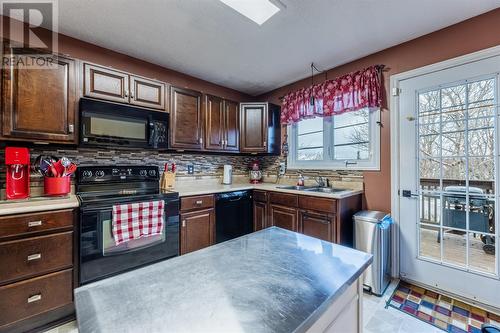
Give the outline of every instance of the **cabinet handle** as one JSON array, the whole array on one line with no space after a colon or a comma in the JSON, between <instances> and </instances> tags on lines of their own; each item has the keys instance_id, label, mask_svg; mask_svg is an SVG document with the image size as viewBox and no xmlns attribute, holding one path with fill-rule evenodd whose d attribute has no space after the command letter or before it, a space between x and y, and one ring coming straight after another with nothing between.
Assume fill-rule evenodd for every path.
<instances>
[{"instance_id":1,"label":"cabinet handle","mask_svg":"<svg viewBox=\"0 0 500 333\"><path fill-rule=\"evenodd\" d=\"M323 219L318 217L314 217L307 214L303 214L302 217L304 220L309 219L316 221L323 224L327 225L331 223L330 220L327 219Z\"/></svg>"},{"instance_id":2,"label":"cabinet handle","mask_svg":"<svg viewBox=\"0 0 500 333\"><path fill-rule=\"evenodd\" d=\"M197 205L202 205L203 203L203 201L201 200L199 200L194 203Z\"/></svg>"},{"instance_id":3,"label":"cabinet handle","mask_svg":"<svg viewBox=\"0 0 500 333\"><path fill-rule=\"evenodd\" d=\"M199 144L203 144L203 140L200 136L199 140Z\"/></svg>"},{"instance_id":4,"label":"cabinet handle","mask_svg":"<svg viewBox=\"0 0 500 333\"><path fill-rule=\"evenodd\" d=\"M29 297L28 296L27 303L31 303L36 302L41 300L42 296L41 294L37 294Z\"/></svg>"},{"instance_id":5,"label":"cabinet handle","mask_svg":"<svg viewBox=\"0 0 500 333\"><path fill-rule=\"evenodd\" d=\"M70 133L74 133L74 125L72 124L71 123L68 127L68 132Z\"/></svg>"},{"instance_id":6,"label":"cabinet handle","mask_svg":"<svg viewBox=\"0 0 500 333\"><path fill-rule=\"evenodd\" d=\"M186 227L186 220L182 220L182 227Z\"/></svg>"},{"instance_id":7,"label":"cabinet handle","mask_svg":"<svg viewBox=\"0 0 500 333\"><path fill-rule=\"evenodd\" d=\"M267 147L267 141L264 141L263 144L264 147Z\"/></svg>"},{"instance_id":8,"label":"cabinet handle","mask_svg":"<svg viewBox=\"0 0 500 333\"><path fill-rule=\"evenodd\" d=\"M41 253L35 253L37 254L32 254L27 256L27 261L29 261L40 260L41 258Z\"/></svg>"},{"instance_id":9,"label":"cabinet handle","mask_svg":"<svg viewBox=\"0 0 500 333\"><path fill-rule=\"evenodd\" d=\"M28 222L28 227L33 227L40 226L42 225L42 221L40 220L38 221L32 221Z\"/></svg>"}]
</instances>

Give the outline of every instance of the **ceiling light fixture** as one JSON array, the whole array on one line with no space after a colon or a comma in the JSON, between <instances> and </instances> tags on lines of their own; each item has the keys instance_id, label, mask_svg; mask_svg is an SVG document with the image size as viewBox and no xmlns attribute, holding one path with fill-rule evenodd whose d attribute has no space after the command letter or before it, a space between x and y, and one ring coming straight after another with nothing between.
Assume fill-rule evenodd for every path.
<instances>
[{"instance_id":1,"label":"ceiling light fixture","mask_svg":"<svg viewBox=\"0 0 500 333\"><path fill-rule=\"evenodd\" d=\"M261 25L278 12L280 11L279 5L282 5L280 1L262 0L220 0L220 1L256 23L259 25Z\"/></svg>"}]
</instances>

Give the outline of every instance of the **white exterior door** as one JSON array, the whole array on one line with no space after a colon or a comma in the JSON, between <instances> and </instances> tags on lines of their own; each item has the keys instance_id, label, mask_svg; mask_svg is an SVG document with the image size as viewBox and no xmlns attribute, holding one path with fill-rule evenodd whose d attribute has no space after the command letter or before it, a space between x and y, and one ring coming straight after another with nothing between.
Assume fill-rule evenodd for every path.
<instances>
[{"instance_id":1,"label":"white exterior door","mask_svg":"<svg viewBox=\"0 0 500 333\"><path fill-rule=\"evenodd\" d=\"M499 201L499 127L498 115L500 56L493 56L484 59L468 62L399 81L400 94L399 101L399 178L400 272L403 279L417 282L490 305L500 307L500 301L498 215L496 211Z\"/></svg>"}]
</instances>

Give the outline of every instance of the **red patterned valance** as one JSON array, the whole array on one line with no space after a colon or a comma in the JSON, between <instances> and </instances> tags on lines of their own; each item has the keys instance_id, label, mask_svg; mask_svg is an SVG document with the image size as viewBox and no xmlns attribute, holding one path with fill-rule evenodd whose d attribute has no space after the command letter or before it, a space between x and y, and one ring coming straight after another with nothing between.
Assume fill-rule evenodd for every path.
<instances>
[{"instance_id":1,"label":"red patterned valance","mask_svg":"<svg viewBox=\"0 0 500 333\"><path fill-rule=\"evenodd\" d=\"M362 70L345 75L344 76L292 92L284 96L282 104L281 119L281 124L287 124L297 122L303 119L312 118L319 116L330 116L346 112L355 111L365 108L377 108L381 106L381 83L380 72L381 66L375 65ZM311 105L311 96L314 96L314 105Z\"/></svg>"}]
</instances>

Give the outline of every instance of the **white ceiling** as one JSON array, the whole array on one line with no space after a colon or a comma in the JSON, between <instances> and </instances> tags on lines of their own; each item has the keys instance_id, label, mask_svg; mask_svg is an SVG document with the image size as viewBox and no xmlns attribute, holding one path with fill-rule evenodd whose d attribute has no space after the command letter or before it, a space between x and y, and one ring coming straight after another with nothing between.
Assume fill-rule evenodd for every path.
<instances>
[{"instance_id":1,"label":"white ceiling","mask_svg":"<svg viewBox=\"0 0 500 333\"><path fill-rule=\"evenodd\" d=\"M261 26L256 24L217 0L60 0L59 5L59 29L61 33L197 77L253 95L258 95L305 77L309 74L309 66L312 61L320 68L331 68L350 61L450 25L500 6L500 0L280 0L286 7Z\"/></svg>"}]
</instances>

